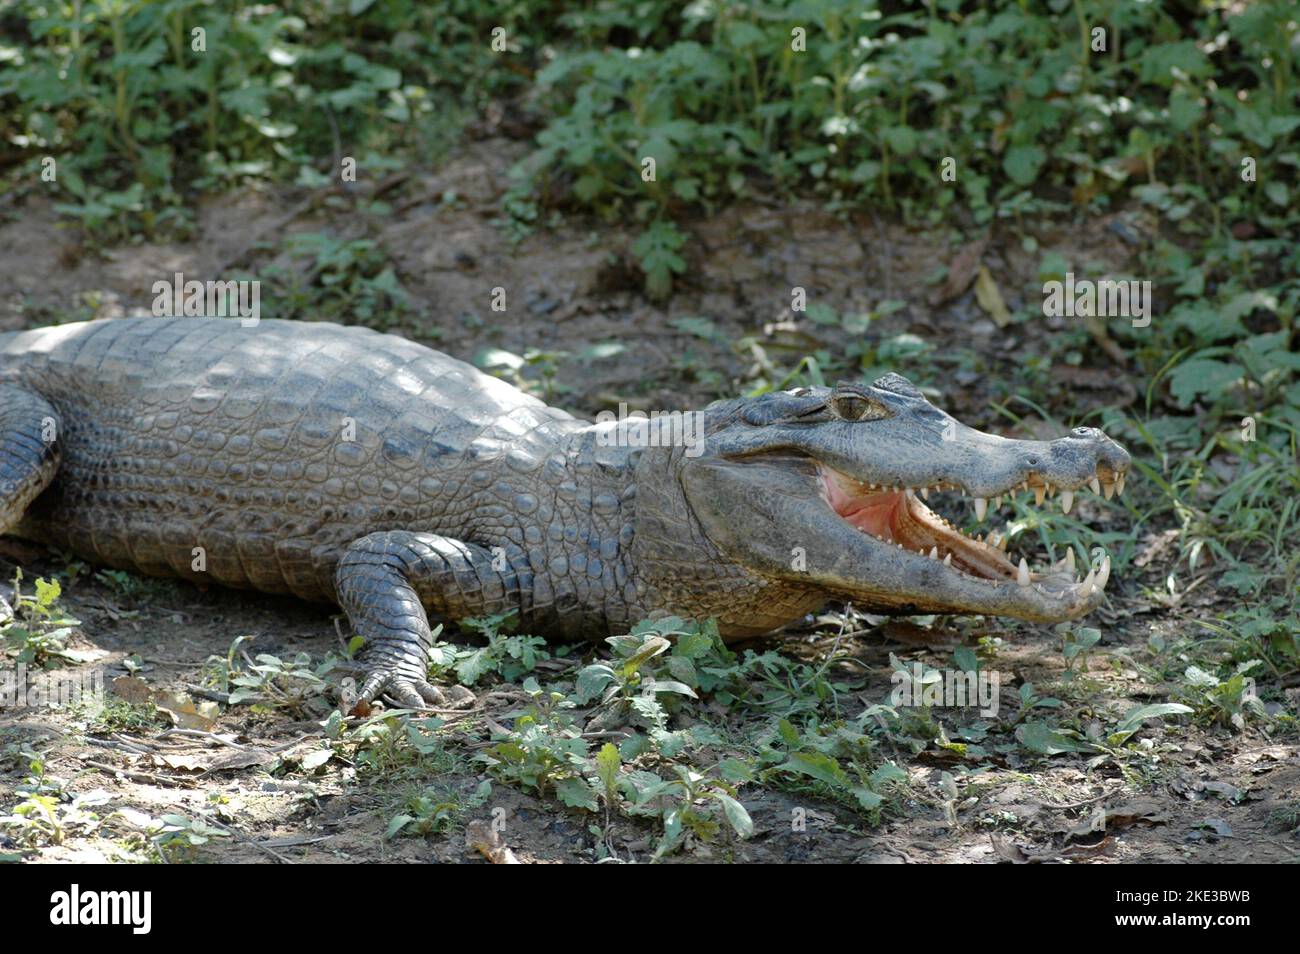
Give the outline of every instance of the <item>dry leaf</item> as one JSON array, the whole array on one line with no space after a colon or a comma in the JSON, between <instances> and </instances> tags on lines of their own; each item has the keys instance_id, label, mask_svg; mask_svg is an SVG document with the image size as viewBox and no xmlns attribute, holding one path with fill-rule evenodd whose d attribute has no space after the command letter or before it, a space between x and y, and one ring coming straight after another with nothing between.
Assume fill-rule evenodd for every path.
<instances>
[{"instance_id":1,"label":"dry leaf","mask_svg":"<svg viewBox=\"0 0 1300 954\"><path fill-rule=\"evenodd\" d=\"M185 692L164 692L160 690L154 693L152 700L156 708L168 716L176 727L204 731L211 729L220 713L217 703L209 701L197 703Z\"/></svg>"},{"instance_id":2,"label":"dry leaf","mask_svg":"<svg viewBox=\"0 0 1300 954\"><path fill-rule=\"evenodd\" d=\"M1133 565L1140 568L1148 565L1161 556L1163 552L1176 542L1182 532L1180 529L1172 529L1159 533L1148 533L1141 542L1141 550L1134 559Z\"/></svg>"},{"instance_id":3,"label":"dry leaf","mask_svg":"<svg viewBox=\"0 0 1300 954\"><path fill-rule=\"evenodd\" d=\"M468 850L481 852L493 864L517 864L521 863L509 848L503 844L500 833L484 821L476 820L466 824L466 845Z\"/></svg>"},{"instance_id":4,"label":"dry leaf","mask_svg":"<svg viewBox=\"0 0 1300 954\"><path fill-rule=\"evenodd\" d=\"M272 764L279 760L277 756L269 752L249 749L251 750L228 750L223 754L211 760L207 768L208 772L230 771Z\"/></svg>"},{"instance_id":5,"label":"dry leaf","mask_svg":"<svg viewBox=\"0 0 1300 954\"><path fill-rule=\"evenodd\" d=\"M153 691L145 681L137 677L131 676L122 676L114 679L112 683L113 691L121 698L133 705L143 705L153 701Z\"/></svg>"},{"instance_id":6,"label":"dry leaf","mask_svg":"<svg viewBox=\"0 0 1300 954\"><path fill-rule=\"evenodd\" d=\"M990 832L990 841L995 855L999 861L1015 864L1028 864L1035 863L1056 862L1060 861L1060 856L1052 851L1033 851Z\"/></svg>"},{"instance_id":7,"label":"dry leaf","mask_svg":"<svg viewBox=\"0 0 1300 954\"><path fill-rule=\"evenodd\" d=\"M975 287L977 301L982 309L989 314L997 326L1004 327L1010 323L1011 316L1003 300L999 290L987 267L980 265Z\"/></svg>"},{"instance_id":8,"label":"dry leaf","mask_svg":"<svg viewBox=\"0 0 1300 954\"><path fill-rule=\"evenodd\" d=\"M196 771L200 772L208 770L208 759L203 755L162 754L152 756L152 760L155 766L188 771Z\"/></svg>"},{"instance_id":9,"label":"dry leaf","mask_svg":"<svg viewBox=\"0 0 1300 954\"><path fill-rule=\"evenodd\" d=\"M1085 838L1138 824L1159 825L1166 824L1167 818L1158 803L1150 800L1135 800L1113 808L1103 809L1098 807L1092 816L1084 823L1066 831L1066 840Z\"/></svg>"},{"instance_id":10,"label":"dry leaf","mask_svg":"<svg viewBox=\"0 0 1300 954\"><path fill-rule=\"evenodd\" d=\"M987 237L969 243L962 248L952 260L944 283L929 297L929 303L933 306L940 305L964 293L976 276L982 256L987 246Z\"/></svg>"}]
</instances>

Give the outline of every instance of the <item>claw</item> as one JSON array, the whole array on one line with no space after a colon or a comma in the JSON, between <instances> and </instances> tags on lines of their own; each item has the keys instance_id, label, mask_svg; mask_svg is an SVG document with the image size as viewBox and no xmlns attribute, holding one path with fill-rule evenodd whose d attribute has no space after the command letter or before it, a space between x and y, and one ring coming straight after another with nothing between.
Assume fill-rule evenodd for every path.
<instances>
[{"instance_id":1,"label":"claw","mask_svg":"<svg viewBox=\"0 0 1300 954\"><path fill-rule=\"evenodd\" d=\"M450 692L453 698L449 699L446 692L424 679L393 670L381 670L368 675L352 709L355 714L363 714L368 710L370 703L382 698L400 708L420 711L436 708L461 708L475 700L473 694L461 687L454 687Z\"/></svg>"}]
</instances>

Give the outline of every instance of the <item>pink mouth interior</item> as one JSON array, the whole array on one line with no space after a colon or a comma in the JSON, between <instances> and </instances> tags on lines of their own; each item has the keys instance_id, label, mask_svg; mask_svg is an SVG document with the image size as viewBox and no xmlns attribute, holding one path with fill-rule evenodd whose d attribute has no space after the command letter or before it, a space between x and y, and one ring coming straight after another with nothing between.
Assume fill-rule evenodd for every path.
<instances>
[{"instance_id":1,"label":"pink mouth interior","mask_svg":"<svg viewBox=\"0 0 1300 954\"><path fill-rule=\"evenodd\" d=\"M861 531L887 542L900 544L907 550L926 556L934 548L940 561L951 555L950 565L971 575L992 580L1016 579L1016 568L999 549L967 536L932 511L918 498L906 491L874 491L830 468L822 467L821 474L825 497L832 509L843 519Z\"/></svg>"}]
</instances>

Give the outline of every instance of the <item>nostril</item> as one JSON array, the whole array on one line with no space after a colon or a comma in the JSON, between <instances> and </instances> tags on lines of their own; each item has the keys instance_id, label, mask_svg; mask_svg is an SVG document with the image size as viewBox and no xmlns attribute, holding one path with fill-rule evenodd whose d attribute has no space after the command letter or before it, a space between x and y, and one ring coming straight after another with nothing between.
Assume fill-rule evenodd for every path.
<instances>
[{"instance_id":1,"label":"nostril","mask_svg":"<svg viewBox=\"0 0 1300 954\"><path fill-rule=\"evenodd\" d=\"M1039 458L1035 456L1030 456L1025 458L1025 466L1032 468L1039 466L1040 462Z\"/></svg>"},{"instance_id":2,"label":"nostril","mask_svg":"<svg viewBox=\"0 0 1300 954\"><path fill-rule=\"evenodd\" d=\"M1100 432L1095 428L1081 426L1073 429L1072 434L1075 436L1083 438L1091 438L1097 436Z\"/></svg>"}]
</instances>

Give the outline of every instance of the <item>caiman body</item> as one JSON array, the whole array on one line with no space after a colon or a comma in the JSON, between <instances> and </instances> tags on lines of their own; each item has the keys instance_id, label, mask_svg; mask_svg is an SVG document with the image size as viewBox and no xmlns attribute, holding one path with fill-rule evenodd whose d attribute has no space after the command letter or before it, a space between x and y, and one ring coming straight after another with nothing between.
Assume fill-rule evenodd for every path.
<instances>
[{"instance_id":1,"label":"caiman body","mask_svg":"<svg viewBox=\"0 0 1300 954\"><path fill-rule=\"evenodd\" d=\"M1084 428L1054 442L1012 441L968 429L933 407L902 377L720 402L705 409L701 448L660 440L658 424L581 421L446 355L392 335L328 324L189 318L131 318L0 334L0 532L28 538L109 566L339 603L366 641L363 700L384 693L406 706L440 698L426 680L429 615L451 620L513 610L525 631L568 638L602 638L652 616L715 617L727 638L771 631L834 597L891 612L976 611L1052 621L1084 614L1100 599L1109 565L1080 582L1061 565L1042 575L1012 565L998 549L958 533L924 507L913 491L948 486L985 499L1020 489L1121 488L1129 457L1099 431Z\"/></svg>"}]
</instances>

